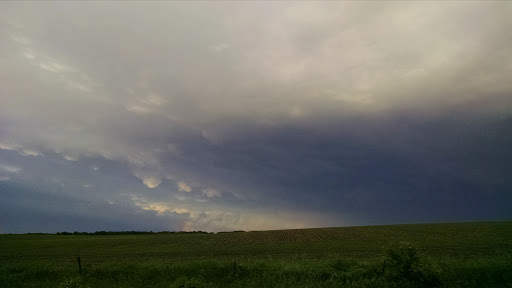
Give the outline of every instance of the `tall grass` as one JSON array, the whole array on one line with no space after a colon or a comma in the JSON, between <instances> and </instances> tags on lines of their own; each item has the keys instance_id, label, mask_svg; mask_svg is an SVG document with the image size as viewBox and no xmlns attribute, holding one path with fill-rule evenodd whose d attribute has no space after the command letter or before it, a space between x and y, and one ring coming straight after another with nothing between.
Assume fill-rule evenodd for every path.
<instances>
[{"instance_id":1,"label":"tall grass","mask_svg":"<svg viewBox=\"0 0 512 288\"><path fill-rule=\"evenodd\" d=\"M1 265L0 270L1 287L167 287L512 287L512 258L505 258L482 261L442 261L436 262L422 258L409 250L392 250L383 261L360 262L353 260L334 260L324 261L320 260L304 261L262 260L239 262L217 260L205 261L182 261L178 263L166 264L158 262L132 263L105 263L87 266L80 273L77 267L48 264L23 264Z\"/></svg>"}]
</instances>

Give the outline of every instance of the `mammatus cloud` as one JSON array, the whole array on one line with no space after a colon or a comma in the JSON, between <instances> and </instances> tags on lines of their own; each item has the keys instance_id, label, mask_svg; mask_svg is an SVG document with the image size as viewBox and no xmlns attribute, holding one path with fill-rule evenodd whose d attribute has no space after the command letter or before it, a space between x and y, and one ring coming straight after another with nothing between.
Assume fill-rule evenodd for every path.
<instances>
[{"instance_id":1,"label":"mammatus cloud","mask_svg":"<svg viewBox=\"0 0 512 288\"><path fill-rule=\"evenodd\" d=\"M328 226L330 222L325 215L306 213L297 213L289 211L273 211L273 216L271 220L259 211L246 211L242 212L235 209L221 210L213 209L181 208L177 207L171 203L159 202L152 202L142 197L132 195L132 199L137 206L146 211L153 211L161 215L169 215L178 214L186 217L180 229L185 231L200 230L214 231L227 230L248 230L287 229L294 229L312 227L319 221L323 221L324 225Z\"/></svg>"},{"instance_id":2,"label":"mammatus cloud","mask_svg":"<svg viewBox=\"0 0 512 288\"><path fill-rule=\"evenodd\" d=\"M0 149L9 150L18 150L19 148L18 146L10 144L2 143L0 143Z\"/></svg>"},{"instance_id":3,"label":"mammatus cloud","mask_svg":"<svg viewBox=\"0 0 512 288\"><path fill-rule=\"evenodd\" d=\"M11 175L14 174L21 172L23 170L19 167L5 164L0 164L0 181L7 181L11 180Z\"/></svg>"},{"instance_id":4,"label":"mammatus cloud","mask_svg":"<svg viewBox=\"0 0 512 288\"><path fill-rule=\"evenodd\" d=\"M21 171L22 169L19 167L10 165L0 164L0 170L9 173L17 173Z\"/></svg>"},{"instance_id":5,"label":"mammatus cloud","mask_svg":"<svg viewBox=\"0 0 512 288\"><path fill-rule=\"evenodd\" d=\"M65 160L72 161L77 161L78 159L78 157L73 155L65 154L67 155L63 155L63 157Z\"/></svg>"},{"instance_id":6,"label":"mammatus cloud","mask_svg":"<svg viewBox=\"0 0 512 288\"><path fill-rule=\"evenodd\" d=\"M221 197L222 196L221 192L215 189L211 188L207 188L202 190L203 191L203 195L207 196L209 198L217 197Z\"/></svg>"},{"instance_id":7,"label":"mammatus cloud","mask_svg":"<svg viewBox=\"0 0 512 288\"><path fill-rule=\"evenodd\" d=\"M143 184L150 188L153 188L158 187L159 184L160 186L161 180L155 177L149 177L144 179L143 180Z\"/></svg>"},{"instance_id":8,"label":"mammatus cloud","mask_svg":"<svg viewBox=\"0 0 512 288\"><path fill-rule=\"evenodd\" d=\"M184 182L183 181L179 181L178 184L178 189L181 191L187 192L191 192L192 190L192 188Z\"/></svg>"},{"instance_id":9,"label":"mammatus cloud","mask_svg":"<svg viewBox=\"0 0 512 288\"><path fill-rule=\"evenodd\" d=\"M158 187L161 183L162 181L160 177L155 174L142 171L140 171L135 173L135 176L141 180L143 181L141 182L149 188L154 188Z\"/></svg>"},{"instance_id":10,"label":"mammatus cloud","mask_svg":"<svg viewBox=\"0 0 512 288\"><path fill-rule=\"evenodd\" d=\"M506 2L400 3L355 2L181 3L109 3L6 2L0 4L0 175L2 191L25 191L26 196L0 199L25 214L67 225L70 213L83 228L109 222L108 227L125 227L126 218L137 227L152 222L151 229L199 229L206 230L291 228L313 226L504 218L510 216L503 204L512 185L508 179L511 116L512 33L504 27L510 27L512 4ZM50 193L59 206L38 196ZM37 199L47 204L28 206L29 199ZM94 207L94 214L78 209L82 207ZM427 211L439 210L438 217Z\"/></svg>"},{"instance_id":11,"label":"mammatus cloud","mask_svg":"<svg viewBox=\"0 0 512 288\"><path fill-rule=\"evenodd\" d=\"M7 150L17 151L20 155L25 156L41 156L42 154L40 152L33 149L28 148L24 148L18 145L12 144L0 143L0 149Z\"/></svg>"},{"instance_id":12,"label":"mammatus cloud","mask_svg":"<svg viewBox=\"0 0 512 288\"><path fill-rule=\"evenodd\" d=\"M26 156L40 156L41 154L41 153L35 150L29 149L22 149L20 152L21 155Z\"/></svg>"}]
</instances>

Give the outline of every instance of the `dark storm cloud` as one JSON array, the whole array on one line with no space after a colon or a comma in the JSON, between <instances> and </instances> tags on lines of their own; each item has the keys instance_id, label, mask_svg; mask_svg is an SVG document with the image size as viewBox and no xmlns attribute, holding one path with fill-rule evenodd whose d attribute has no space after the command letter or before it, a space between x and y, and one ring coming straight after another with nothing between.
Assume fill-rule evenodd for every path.
<instances>
[{"instance_id":1,"label":"dark storm cloud","mask_svg":"<svg viewBox=\"0 0 512 288\"><path fill-rule=\"evenodd\" d=\"M117 163L100 159L87 159L90 161L68 161L54 155L46 155L44 160L21 156L15 153L3 151L0 155L1 163L15 163L17 171L11 174L9 181L0 181L2 226L3 232L48 231L54 232L67 230L78 231L150 229L155 230L181 230L184 218L174 213L167 213L160 215L154 211L148 210L142 210L125 196L143 187L136 179L129 179L130 171Z\"/></svg>"},{"instance_id":2,"label":"dark storm cloud","mask_svg":"<svg viewBox=\"0 0 512 288\"><path fill-rule=\"evenodd\" d=\"M118 2L84 3L44 2L0 3L0 198L6 215L1 221L8 231L57 230L101 230L95 226L120 229L189 230L264 229L363 224L509 218L510 163L512 88L512 35L509 29L512 9L508 2L463 3L341 2L208 3Z\"/></svg>"},{"instance_id":3,"label":"dark storm cloud","mask_svg":"<svg viewBox=\"0 0 512 288\"><path fill-rule=\"evenodd\" d=\"M511 216L507 207L512 199L508 190L512 183L507 176L512 172L510 164L511 156L507 149L512 143L512 123L510 119L496 120L483 124L480 120L460 119L452 114L432 119L419 120L401 116L391 119L363 120L349 126L322 123L322 127L331 126L333 130L321 131L291 125L271 128L255 134L238 133L220 147L197 146L195 150L191 149L181 167L220 181L230 178L229 183L238 183L238 189L251 190L250 195L259 200L256 205L286 207L296 210L306 209L336 213L351 215L362 223L385 223L391 219L398 221L460 220L468 218L482 219L506 218Z\"/></svg>"},{"instance_id":4,"label":"dark storm cloud","mask_svg":"<svg viewBox=\"0 0 512 288\"><path fill-rule=\"evenodd\" d=\"M184 217L175 214L159 215L153 211L139 211L136 206L127 203L119 204L112 204L105 202L77 199L72 197L60 195L55 190L36 187L14 185L4 182L0 182L0 188L3 192L1 205L2 227L2 233L46 232L73 231L125 231L129 230L146 231L177 231L181 230Z\"/></svg>"}]
</instances>

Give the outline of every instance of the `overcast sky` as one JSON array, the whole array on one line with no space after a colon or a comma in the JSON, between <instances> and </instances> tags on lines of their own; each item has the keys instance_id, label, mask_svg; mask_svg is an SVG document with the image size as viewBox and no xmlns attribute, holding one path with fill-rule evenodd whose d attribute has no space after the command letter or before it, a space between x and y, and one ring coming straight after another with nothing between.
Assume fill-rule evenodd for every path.
<instances>
[{"instance_id":1,"label":"overcast sky","mask_svg":"<svg viewBox=\"0 0 512 288\"><path fill-rule=\"evenodd\" d=\"M0 2L0 233L115 230L249 230L448 221L499 220L512 218L512 3L507 1L327 2L231 2L84 2Z\"/></svg>"}]
</instances>

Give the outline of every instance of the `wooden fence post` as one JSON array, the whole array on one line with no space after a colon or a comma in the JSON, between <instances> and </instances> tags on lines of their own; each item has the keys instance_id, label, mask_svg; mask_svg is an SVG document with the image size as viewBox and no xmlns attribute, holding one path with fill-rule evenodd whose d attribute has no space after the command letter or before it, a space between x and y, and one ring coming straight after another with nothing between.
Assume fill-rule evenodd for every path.
<instances>
[{"instance_id":1,"label":"wooden fence post","mask_svg":"<svg viewBox=\"0 0 512 288\"><path fill-rule=\"evenodd\" d=\"M78 266L79 272L80 274L82 271L81 261L80 257L77 257Z\"/></svg>"}]
</instances>

